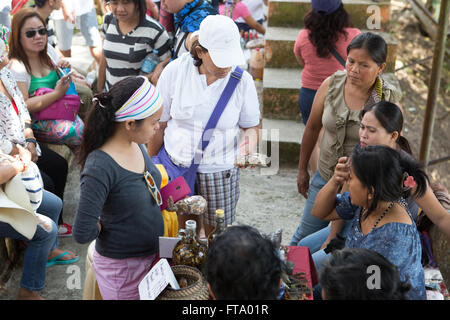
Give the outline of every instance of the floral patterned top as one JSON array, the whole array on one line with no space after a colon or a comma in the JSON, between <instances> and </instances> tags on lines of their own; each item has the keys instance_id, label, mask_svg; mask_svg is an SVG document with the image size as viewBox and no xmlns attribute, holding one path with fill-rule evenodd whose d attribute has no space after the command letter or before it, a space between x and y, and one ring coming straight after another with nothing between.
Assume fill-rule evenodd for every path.
<instances>
[{"instance_id":1,"label":"floral patterned top","mask_svg":"<svg viewBox=\"0 0 450 320\"><path fill-rule=\"evenodd\" d=\"M398 267L402 281L409 280L412 290L407 293L407 298L413 300L425 300L426 296L424 271L421 262L422 249L418 231L414 221L411 225L402 223L391 222L376 228L366 235L362 233L360 225L360 220L362 208L351 204L350 196L349 192L345 192L336 196L336 210L341 219L352 220L352 224L346 238L346 247L351 248L364 248L376 251L382 255L392 263ZM407 209L405 201L402 199L398 201Z\"/></svg>"},{"instance_id":2,"label":"floral patterned top","mask_svg":"<svg viewBox=\"0 0 450 320\"><path fill-rule=\"evenodd\" d=\"M5 93L0 92L0 149L5 154L10 154L14 144L26 145L24 132L25 128L25 121L31 121L31 118L21 92L17 86L17 84L10 70L6 66L0 70L0 78L9 95L13 98L18 110L18 115L16 112L9 97L4 94Z\"/></svg>"}]
</instances>

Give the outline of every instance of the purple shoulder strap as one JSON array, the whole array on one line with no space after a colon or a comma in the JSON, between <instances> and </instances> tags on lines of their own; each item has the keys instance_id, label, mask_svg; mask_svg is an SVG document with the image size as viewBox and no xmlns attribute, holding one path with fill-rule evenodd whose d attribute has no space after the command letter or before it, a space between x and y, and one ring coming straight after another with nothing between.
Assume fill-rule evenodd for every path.
<instances>
[{"instance_id":1,"label":"purple shoulder strap","mask_svg":"<svg viewBox=\"0 0 450 320\"><path fill-rule=\"evenodd\" d=\"M228 82L221 96L218 101L214 110L210 118L207 123L202 136L202 150L205 150L209 143L210 137L205 137L205 133L210 129L215 128L221 116L233 93L236 87L240 81L243 73L242 69L237 66L231 74Z\"/></svg>"}]
</instances>

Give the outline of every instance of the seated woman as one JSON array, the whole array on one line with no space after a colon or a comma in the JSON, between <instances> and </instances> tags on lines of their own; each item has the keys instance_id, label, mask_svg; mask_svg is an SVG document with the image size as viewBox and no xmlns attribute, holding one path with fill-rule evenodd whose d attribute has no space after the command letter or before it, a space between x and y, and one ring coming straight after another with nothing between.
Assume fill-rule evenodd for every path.
<instances>
[{"instance_id":1,"label":"seated woman","mask_svg":"<svg viewBox=\"0 0 450 320\"><path fill-rule=\"evenodd\" d=\"M16 13L12 20L12 30L9 42L10 50L9 54L11 71L24 98L30 113L41 111L65 95L70 85L70 76L60 76L47 51L48 42L46 25L39 13L29 8L25 8ZM78 114L75 121L65 120L41 120L33 122L32 127L37 140L44 143L65 144L74 152L79 148L84 125ZM53 89L53 92L37 96L33 96L36 90L43 87ZM54 61L58 57L53 57Z\"/></svg>"},{"instance_id":2,"label":"seated woman","mask_svg":"<svg viewBox=\"0 0 450 320\"><path fill-rule=\"evenodd\" d=\"M418 163L409 157L403 157L396 151L389 147L383 146L369 146L365 148L355 148L349 161L348 157L341 157L338 161L334 174L330 180L318 193L312 212L315 217L328 221L339 219L353 220L344 245L349 248L364 248L376 251L382 255L399 269L401 281L408 280L413 289L407 294L407 299L426 299L424 273L421 263L422 247L416 226L407 208L404 198L411 195L411 187L415 184L416 188L413 196L422 197L426 191L428 177ZM346 180L348 184L349 192L336 195L339 189Z\"/></svg>"},{"instance_id":3,"label":"seated woman","mask_svg":"<svg viewBox=\"0 0 450 320\"><path fill-rule=\"evenodd\" d=\"M259 24L262 25L264 20L264 5L267 6L268 4L268 0L242 0L242 3L246 5L250 13L252 18ZM248 25L242 17L238 17L235 21L240 31L248 31L251 29L255 29Z\"/></svg>"},{"instance_id":4,"label":"seated woman","mask_svg":"<svg viewBox=\"0 0 450 320\"><path fill-rule=\"evenodd\" d=\"M60 199L54 195L44 190L43 192L39 191L34 192L33 199L28 199L25 201L30 201L31 208L37 211L37 227L35 221L30 228L36 228L31 236L27 231L29 226L28 222L20 219L14 219L14 223L4 215L5 211L0 211L0 237L4 237L22 240L27 242L27 247L25 252L22 278L20 284L20 288L17 295L17 299L42 299L37 292L44 288L46 273L46 267L56 264L67 264L77 262L79 257L71 252L62 250L57 248L58 244L56 223L62 208L62 203ZM17 144L18 156L10 160L0 153L0 166L0 184L6 183L17 175L25 171L30 164L31 160L31 153ZM36 198L36 192L40 195L39 199ZM2 197L6 195L2 193Z\"/></svg>"},{"instance_id":5,"label":"seated woman","mask_svg":"<svg viewBox=\"0 0 450 320\"><path fill-rule=\"evenodd\" d=\"M38 144L31 127L31 119L25 102L12 73L7 66L9 62L7 45L4 41L0 41L0 146L0 150L5 154L14 156L18 153L18 149L15 145L17 144L25 148L32 153L32 161L36 163L40 171L44 184L45 189L50 192L63 199L68 170L68 165L66 160L55 152L50 149ZM71 235L71 226L63 221L61 212L58 223L58 235L66 236ZM6 38L9 31L0 27L0 38Z\"/></svg>"},{"instance_id":6,"label":"seated woman","mask_svg":"<svg viewBox=\"0 0 450 320\"><path fill-rule=\"evenodd\" d=\"M399 107L392 103L383 101L364 108L361 113L361 123L359 132L360 138L360 146L365 147L371 145L386 145L398 151L406 156L412 153L409 143L406 138L401 135L403 124L403 116ZM415 198L407 197L408 208L413 217L414 221L417 222L417 215L420 207L437 227L450 237L450 215L442 206L436 198L430 186L427 186L427 189L423 197ZM306 237L299 242L298 246L308 246L313 256L316 266L320 266L322 261L325 257L325 253L321 249L325 248L330 241L339 233L344 236L349 229L350 222L345 223L345 228L343 229L343 221L333 221L330 226Z\"/></svg>"},{"instance_id":7,"label":"seated woman","mask_svg":"<svg viewBox=\"0 0 450 320\"><path fill-rule=\"evenodd\" d=\"M244 20L246 25L251 29L255 29L259 34L265 34L266 31L263 25L256 21L252 16L247 6L240 0L233 0L232 4L231 9L226 9L226 0L219 0L219 14L227 16L231 18L236 22L239 17ZM242 28L238 30L243 30ZM239 24L238 25L239 28Z\"/></svg>"},{"instance_id":8,"label":"seated woman","mask_svg":"<svg viewBox=\"0 0 450 320\"><path fill-rule=\"evenodd\" d=\"M161 183L161 175L143 146L152 139L158 126L162 111L161 95L145 76L126 78L116 83L109 92L96 95L94 106L88 115L86 129L80 153L80 162L82 166L80 199L73 230L75 241L84 244L96 239L93 257L93 267L102 297L106 300L131 299L139 299L138 284L150 269L159 250L158 238L164 234L164 226L160 206L162 200L158 188Z\"/></svg>"}]
</instances>

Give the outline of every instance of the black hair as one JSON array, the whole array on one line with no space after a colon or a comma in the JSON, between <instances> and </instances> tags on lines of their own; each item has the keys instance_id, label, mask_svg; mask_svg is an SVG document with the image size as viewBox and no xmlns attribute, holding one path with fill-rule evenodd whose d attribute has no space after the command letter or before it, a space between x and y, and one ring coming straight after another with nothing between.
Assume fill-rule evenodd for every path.
<instances>
[{"instance_id":1,"label":"black hair","mask_svg":"<svg viewBox=\"0 0 450 320\"><path fill-rule=\"evenodd\" d=\"M383 256L375 251L363 248L346 248L341 250L337 250L332 253L331 257L324 262L320 271L319 278L326 300L407 300L406 294L411 290L411 286L408 281L401 281L398 268ZM375 272L371 270L380 270L378 287L370 278Z\"/></svg>"},{"instance_id":2,"label":"black hair","mask_svg":"<svg viewBox=\"0 0 450 320\"><path fill-rule=\"evenodd\" d=\"M352 49L365 49L368 53L373 61L380 67L384 63L386 62L387 56L387 45L384 39L380 36L376 34L370 32L366 32L358 35L351 41L347 48L347 56Z\"/></svg>"},{"instance_id":3,"label":"black hair","mask_svg":"<svg viewBox=\"0 0 450 320\"><path fill-rule=\"evenodd\" d=\"M87 115L82 140L80 151L78 156L79 164L83 167L89 154L103 145L109 137L111 137L114 131L115 123L115 113L134 93L142 84L144 79L140 77L135 77L131 76L121 80L113 85L109 92L100 93L95 95L93 103ZM142 120L138 120L135 122L139 123Z\"/></svg>"},{"instance_id":4,"label":"black hair","mask_svg":"<svg viewBox=\"0 0 450 320\"><path fill-rule=\"evenodd\" d=\"M413 177L416 182L417 188L412 196L419 197L423 196L426 190L428 178L421 165L411 157L407 155L402 155L392 148L385 146L368 146L363 148L356 146L353 151L351 161L352 171L360 181L363 186L368 188L372 195L372 201L367 209L367 213L363 217L363 219L367 218L377 207L380 201L390 202L411 196L411 189L405 188L404 185L406 174Z\"/></svg>"},{"instance_id":5,"label":"black hair","mask_svg":"<svg viewBox=\"0 0 450 320\"><path fill-rule=\"evenodd\" d=\"M366 113L372 111L377 119L378 121L387 132L390 133L397 131L399 135L397 141L398 146L403 150L412 156L412 150L408 141L405 137L401 135L404 120L403 115L400 109L396 104L386 101L381 101L371 105L365 106L362 110L360 114L361 121Z\"/></svg>"},{"instance_id":6,"label":"black hair","mask_svg":"<svg viewBox=\"0 0 450 320\"><path fill-rule=\"evenodd\" d=\"M317 55L323 58L330 56L330 51L335 45L339 38L339 34L347 35L345 28L351 27L350 17L342 3L339 8L332 13L327 15L323 12L318 13L312 9L304 15L304 21L305 29L310 30L308 38L311 43L315 46Z\"/></svg>"},{"instance_id":7,"label":"black hair","mask_svg":"<svg viewBox=\"0 0 450 320\"><path fill-rule=\"evenodd\" d=\"M35 2L34 0L35 4L38 8L42 8L48 1L49 0L35 0Z\"/></svg>"},{"instance_id":8,"label":"black hair","mask_svg":"<svg viewBox=\"0 0 450 320\"><path fill-rule=\"evenodd\" d=\"M137 7L139 12L139 24L142 24L144 20L145 22L146 16L147 8L145 0L132 0ZM106 1L106 4L109 4L110 1Z\"/></svg>"},{"instance_id":9,"label":"black hair","mask_svg":"<svg viewBox=\"0 0 450 320\"><path fill-rule=\"evenodd\" d=\"M205 266L205 276L214 294L218 300L233 300L237 299L246 300L273 300L277 299L279 292L281 275L283 268L283 264L279 257L275 245L267 238L262 236L255 228L248 226L230 226L215 239L208 251Z\"/></svg>"},{"instance_id":10,"label":"black hair","mask_svg":"<svg viewBox=\"0 0 450 320\"><path fill-rule=\"evenodd\" d=\"M206 53L208 50L202 46L200 44L198 40L198 39L194 41L191 46L190 53L192 57L194 60L194 64L197 68L198 67L202 65L202 59L199 58L197 48Z\"/></svg>"}]
</instances>

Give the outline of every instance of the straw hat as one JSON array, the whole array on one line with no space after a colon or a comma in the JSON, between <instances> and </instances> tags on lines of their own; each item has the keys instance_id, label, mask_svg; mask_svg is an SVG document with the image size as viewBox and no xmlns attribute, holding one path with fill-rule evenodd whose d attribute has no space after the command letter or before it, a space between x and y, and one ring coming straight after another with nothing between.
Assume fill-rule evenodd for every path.
<instances>
[{"instance_id":1,"label":"straw hat","mask_svg":"<svg viewBox=\"0 0 450 320\"><path fill-rule=\"evenodd\" d=\"M30 203L28 194L21 180L21 175L17 175L4 185L4 188L0 187L0 222L4 222L9 224L18 232L27 238L31 240L36 232L37 224L37 218Z\"/></svg>"}]
</instances>

